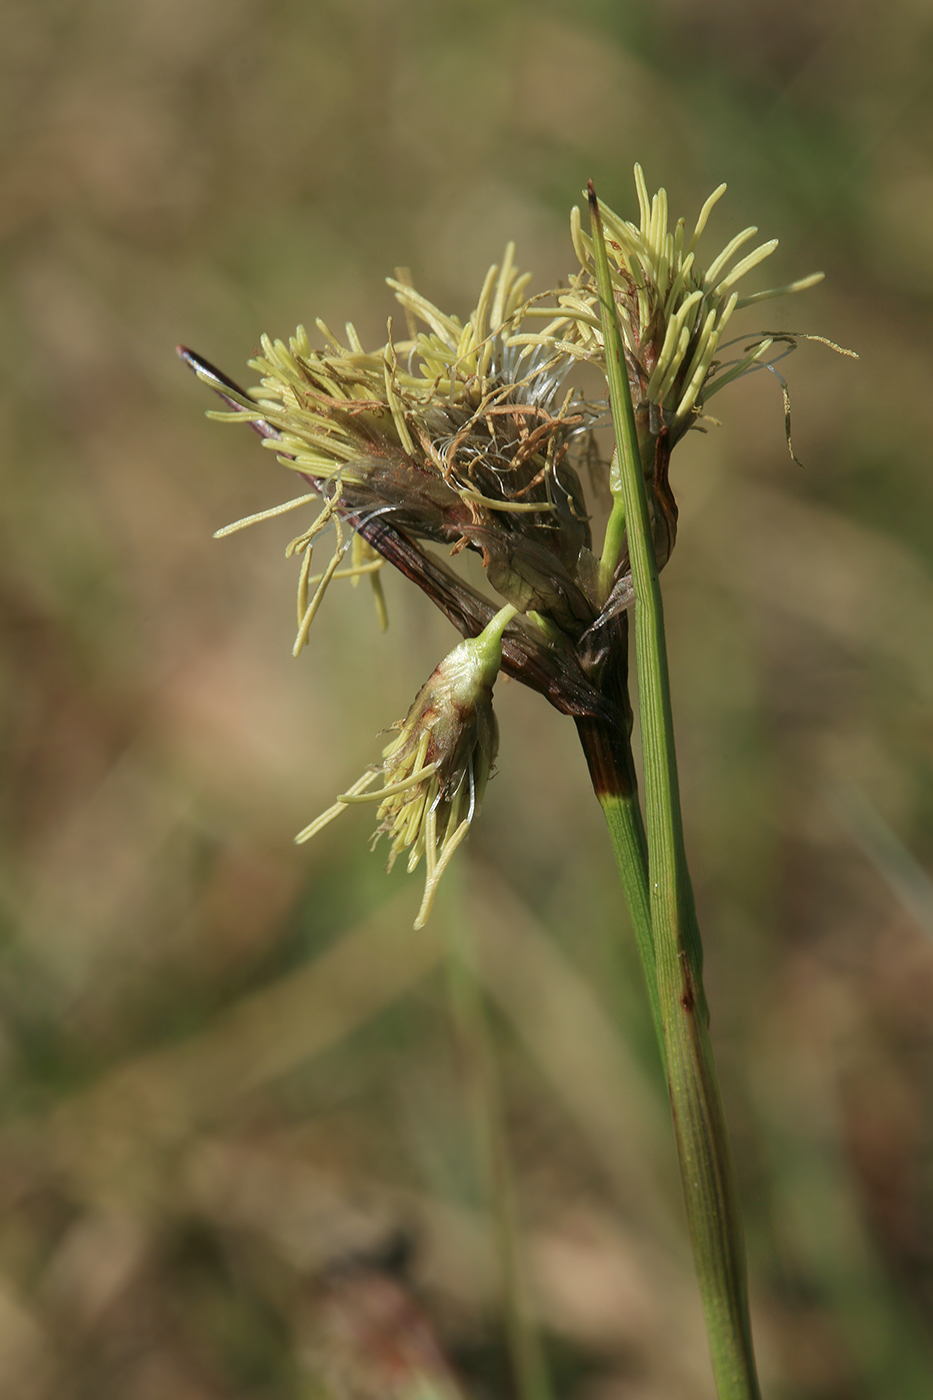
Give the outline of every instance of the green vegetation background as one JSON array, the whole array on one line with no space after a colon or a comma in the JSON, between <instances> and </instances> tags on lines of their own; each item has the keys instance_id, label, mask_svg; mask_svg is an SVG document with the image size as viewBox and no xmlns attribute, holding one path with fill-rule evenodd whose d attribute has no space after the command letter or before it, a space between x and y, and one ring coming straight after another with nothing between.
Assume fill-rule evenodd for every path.
<instances>
[{"instance_id":1,"label":"green vegetation background","mask_svg":"<svg viewBox=\"0 0 933 1400\"><path fill-rule=\"evenodd\" d=\"M389 3L378 0L1 0L0 96L3 748L0 992L0 1395L5 1400L226 1400L388 1394L374 1293L420 1314L472 1396L508 1395L499 1301L470 1140L470 1055L450 1031L443 948L452 920L473 931L489 998L531 1288L562 1397L709 1397L711 1383L649 1027L607 841L570 724L518 685L500 684L501 759L480 819L426 933L411 934L421 884L368 852L369 813L353 812L300 851L291 837L358 774L455 636L419 595L385 574L392 629L381 636L366 590L333 588L300 662L291 660L294 605L288 519L214 544L214 528L290 495L291 482L247 432L205 423L208 396L172 354L181 340L240 377L261 333L350 318L373 345L397 307L381 279L403 265L443 308L465 314L508 238L543 287L571 270L568 215L588 176L614 209L634 214L633 160L688 218L721 179L731 186L707 235L711 252L747 222L782 241L759 286L826 269L817 291L746 313L744 327L821 333L860 352L858 365L808 344L786 362L801 472L785 452L779 385L763 373L715 400L724 426L686 441L674 461L681 537L664 579L689 846L708 951L709 991L748 1224L753 1310L766 1394L829 1400L933 1394L933 694L933 349L933 12L919 0L810 3Z\"/></svg>"}]
</instances>

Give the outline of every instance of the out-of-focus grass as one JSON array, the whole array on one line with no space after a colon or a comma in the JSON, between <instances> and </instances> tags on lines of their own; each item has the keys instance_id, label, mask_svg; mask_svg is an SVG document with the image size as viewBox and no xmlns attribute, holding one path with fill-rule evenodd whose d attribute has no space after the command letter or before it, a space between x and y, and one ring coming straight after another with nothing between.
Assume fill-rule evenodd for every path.
<instances>
[{"instance_id":1,"label":"out-of-focus grass","mask_svg":"<svg viewBox=\"0 0 933 1400\"><path fill-rule=\"evenodd\" d=\"M745 322L823 333L859 351L858 366L806 345L787 364L802 473L785 455L778 386L764 374L716 400L725 424L677 452L681 536L665 580L688 834L708 948L711 1002L748 1221L753 1304L766 1391L831 1400L930 1394L933 1308L933 955L923 874L933 862L933 476L930 472L931 19L924 6L839 5L537 4L434 6L242 1L3 5L0 402L7 464L3 490L3 943L0 949L0 1395L23 1400L314 1396L340 1371L359 1394L384 1393L378 1307L401 1308L437 1388L450 1384L427 1331L473 1395L508 1394L493 1258L478 1195L442 973L448 913L459 892L475 930L498 1043L534 1295L562 1396L709 1396L710 1383L658 1076L634 956L615 947L622 917L608 845L569 723L514 685L499 685L502 758L479 822L428 931L411 933L420 890L366 851L367 816L352 812L300 852L290 838L379 752L379 737L455 638L420 598L389 578L390 634L381 637L363 590L331 593L300 663L291 661L294 580L282 521L214 545L213 528L284 498L290 483L247 434L204 423L205 394L172 357L181 339L238 374L260 336L321 317L378 344L395 307L380 279L402 264L438 303L464 313L508 237L546 286L571 268L566 213L589 175L614 208L633 210L632 160L689 216L716 182L731 182L710 239L751 221L782 240L769 283L825 267L824 287Z\"/></svg>"}]
</instances>

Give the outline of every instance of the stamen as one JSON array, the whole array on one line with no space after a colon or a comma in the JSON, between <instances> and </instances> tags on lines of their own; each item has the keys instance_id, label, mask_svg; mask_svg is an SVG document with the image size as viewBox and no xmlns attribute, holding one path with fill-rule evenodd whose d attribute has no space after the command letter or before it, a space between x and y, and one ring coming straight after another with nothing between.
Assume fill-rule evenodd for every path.
<instances>
[{"instance_id":1,"label":"stamen","mask_svg":"<svg viewBox=\"0 0 933 1400\"><path fill-rule=\"evenodd\" d=\"M476 368L481 379L485 378L492 353L492 344L491 339L485 342L487 317L493 294L493 290L498 270L497 265L492 265L487 272L473 318L477 343L483 346Z\"/></svg>"},{"instance_id":2,"label":"stamen","mask_svg":"<svg viewBox=\"0 0 933 1400\"><path fill-rule=\"evenodd\" d=\"M689 253L684 259L667 295L664 304L664 315L669 315L685 285L694 263L694 253Z\"/></svg>"},{"instance_id":3,"label":"stamen","mask_svg":"<svg viewBox=\"0 0 933 1400\"><path fill-rule=\"evenodd\" d=\"M398 399L394 389L394 384L397 373L397 357L391 336L392 324L390 319L388 323L388 342L383 361L386 396L396 430L403 448L410 456L414 454L415 449Z\"/></svg>"},{"instance_id":4,"label":"stamen","mask_svg":"<svg viewBox=\"0 0 933 1400\"><path fill-rule=\"evenodd\" d=\"M438 885L443 874L457 849L468 833L470 824L469 820L463 820L453 834L445 839L440 858L430 872L426 881L423 900L414 925L415 929L423 928L432 909Z\"/></svg>"},{"instance_id":5,"label":"stamen","mask_svg":"<svg viewBox=\"0 0 933 1400\"><path fill-rule=\"evenodd\" d=\"M335 552L321 579L301 621L292 652L296 659L307 642L311 625L333 575L337 569L344 553L343 539L340 516L336 514L335 523L337 542Z\"/></svg>"},{"instance_id":6,"label":"stamen","mask_svg":"<svg viewBox=\"0 0 933 1400\"><path fill-rule=\"evenodd\" d=\"M312 558L312 549L309 542L308 547L305 548L299 575L299 579L297 591L297 622L300 627L308 606L309 576ZM320 580L314 579L315 584Z\"/></svg>"},{"instance_id":7,"label":"stamen","mask_svg":"<svg viewBox=\"0 0 933 1400\"><path fill-rule=\"evenodd\" d=\"M636 163L634 167L634 176L640 212L640 226L643 233L647 234L650 222L651 206L643 170L640 164Z\"/></svg>"},{"instance_id":8,"label":"stamen","mask_svg":"<svg viewBox=\"0 0 933 1400\"><path fill-rule=\"evenodd\" d=\"M539 513L553 511L553 504L546 502L535 503L519 502L508 500L497 500L488 497L470 488L462 487L457 491L461 498L470 503L482 505L487 509L494 511L521 513Z\"/></svg>"},{"instance_id":9,"label":"stamen","mask_svg":"<svg viewBox=\"0 0 933 1400\"><path fill-rule=\"evenodd\" d=\"M757 233L757 226L750 226L733 237L712 264L706 269L702 284L705 289L715 286L719 274L739 248Z\"/></svg>"},{"instance_id":10,"label":"stamen","mask_svg":"<svg viewBox=\"0 0 933 1400\"><path fill-rule=\"evenodd\" d=\"M412 288L405 285L389 277L386 282L394 291L399 301L404 305L408 305L431 326L440 339L450 348L454 347L459 339L461 328L459 321L454 317L446 316L423 296Z\"/></svg>"},{"instance_id":11,"label":"stamen","mask_svg":"<svg viewBox=\"0 0 933 1400\"><path fill-rule=\"evenodd\" d=\"M571 211L571 238L576 255L582 267L586 268L592 260L592 239L583 232L581 215L579 207L574 206Z\"/></svg>"},{"instance_id":12,"label":"stamen","mask_svg":"<svg viewBox=\"0 0 933 1400\"><path fill-rule=\"evenodd\" d=\"M362 792L377 778L381 770L377 767L373 767L352 785L348 792L333 805L295 836L294 840L296 844L303 844L309 840L344 811L349 804L346 799L355 797Z\"/></svg>"},{"instance_id":13,"label":"stamen","mask_svg":"<svg viewBox=\"0 0 933 1400\"><path fill-rule=\"evenodd\" d=\"M685 299L669 322L660 354L645 395L650 399L663 399L664 390L658 387L661 382L668 381L667 387L679 368L682 349L675 354L674 348L679 342L688 317L693 309L703 298L703 293L697 289Z\"/></svg>"},{"instance_id":14,"label":"stamen","mask_svg":"<svg viewBox=\"0 0 933 1400\"><path fill-rule=\"evenodd\" d=\"M704 203L698 217L694 232L686 249L688 253L694 251L699 239L705 228L712 210L721 197L726 193L727 183L721 183L711 194Z\"/></svg>"},{"instance_id":15,"label":"stamen","mask_svg":"<svg viewBox=\"0 0 933 1400\"><path fill-rule=\"evenodd\" d=\"M707 399L724 387L746 373L760 362L770 349L774 342L773 337L767 337L756 343L754 350L733 364L732 368L720 370L707 387L705 397ZM790 353L786 349L783 354Z\"/></svg>"},{"instance_id":16,"label":"stamen","mask_svg":"<svg viewBox=\"0 0 933 1400\"><path fill-rule=\"evenodd\" d=\"M346 794L339 796L338 801L348 804L363 803L382 800L410 790L428 779L436 772L438 764L431 763L418 770L407 778L373 792L358 794L352 789Z\"/></svg>"},{"instance_id":17,"label":"stamen","mask_svg":"<svg viewBox=\"0 0 933 1400\"><path fill-rule=\"evenodd\" d=\"M770 256L779 244L779 239L773 239L760 246L741 260L717 285L714 292L718 295L722 295L726 288L731 286L755 266Z\"/></svg>"},{"instance_id":18,"label":"stamen","mask_svg":"<svg viewBox=\"0 0 933 1400\"><path fill-rule=\"evenodd\" d=\"M821 282L826 275L822 272L816 272L782 287L763 290L739 299L738 305L739 309L764 300L805 290Z\"/></svg>"},{"instance_id":19,"label":"stamen","mask_svg":"<svg viewBox=\"0 0 933 1400\"><path fill-rule=\"evenodd\" d=\"M515 246L514 242L509 242L506 248L502 266L497 285L491 316L491 324L497 328L502 325L505 318L509 287L515 276L515 268L514 264Z\"/></svg>"},{"instance_id":20,"label":"stamen","mask_svg":"<svg viewBox=\"0 0 933 1400\"><path fill-rule=\"evenodd\" d=\"M339 352L342 348L339 341L326 324L321 318L317 318L315 323L317 328L327 341L329 341L333 348Z\"/></svg>"},{"instance_id":21,"label":"stamen","mask_svg":"<svg viewBox=\"0 0 933 1400\"><path fill-rule=\"evenodd\" d=\"M244 528L284 514L303 505L319 500L320 496L318 492L312 492L302 496L268 509L243 518L214 532L213 539L219 539L224 538Z\"/></svg>"},{"instance_id":22,"label":"stamen","mask_svg":"<svg viewBox=\"0 0 933 1400\"><path fill-rule=\"evenodd\" d=\"M361 342L353 322L346 322L345 327L348 343L353 352L361 355L365 353Z\"/></svg>"},{"instance_id":23,"label":"stamen","mask_svg":"<svg viewBox=\"0 0 933 1400\"><path fill-rule=\"evenodd\" d=\"M356 581L360 578L377 572L383 568L385 562L382 558L374 561L356 565L342 569L338 568L329 576L335 580L350 579ZM307 579L308 587L320 582L324 575L320 574ZM310 562L310 550L305 558ZM299 622L303 614L299 611Z\"/></svg>"},{"instance_id":24,"label":"stamen","mask_svg":"<svg viewBox=\"0 0 933 1400\"><path fill-rule=\"evenodd\" d=\"M691 411L705 379L718 342L718 337L714 340L714 330L719 312L714 306L708 313L698 337L694 354L684 374L687 385L676 410L676 419L681 420Z\"/></svg>"}]
</instances>

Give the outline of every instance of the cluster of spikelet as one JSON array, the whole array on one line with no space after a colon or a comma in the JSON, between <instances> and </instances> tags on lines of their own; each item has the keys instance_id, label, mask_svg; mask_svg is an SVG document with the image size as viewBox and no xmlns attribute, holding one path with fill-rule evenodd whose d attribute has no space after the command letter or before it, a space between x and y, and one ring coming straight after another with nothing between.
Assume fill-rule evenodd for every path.
<instances>
[{"instance_id":1,"label":"cluster of spikelet","mask_svg":"<svg viewBox=\"0 0 933 1400\"><path fill-rule=\"evenodd\" d=\"M219 534L316 502L317 516L287 547L299 560L297 653L306 643L311 622L332 579L370 577L382 625L386 625L379 572L387 560L402 570L444 610L466 638L434 671L377 764L297 839L307 840L351 803L378 801L377 832L391 838L389 865L406 849L410 870L424 857L428 882L417 922L428 916L438 880L478 810L499 746L491 694L500 666L548 696L552 703L577 716L599 711L600 628L632 599L624 534L595 551L580 470L594 465L593 432L605 405L586 399L569 381L582 362L606 368L591 241L574 209L570 226L578 265L565 288L533 296L509 246L501 266L490 268L474 310L465 322L442 312L406 283L389 280L408 322L408 339L367 352L350 324L343 343L318 321L324 349L314 349L303 326L287 343L262 337L262 354L250 362L260 384L246 392L189 350L180 353L228 405L212 417L251 425L306 488L289 502L236 523ZM736 310L770 297L812 286L822 275L741 298L735 285L775 249L776 239L738 256L757 230L741 231L705 269L697 261L697 245L723 186L710 195L689 235L682 219L670 229L666 192L649 197L641 169L634 170L641 218L637 226L600 206L660 568L674 545L677 510L667 477L671 451L720 388L792 349L791 336L760 335L729 360L724 335ZM495 603L470 588L423 544L479 554ZM333 549L321 573L312 573L312 548L323 533L333 533ZM612 466L596 464L611 485Z\"/></svg>"}]
</instances>

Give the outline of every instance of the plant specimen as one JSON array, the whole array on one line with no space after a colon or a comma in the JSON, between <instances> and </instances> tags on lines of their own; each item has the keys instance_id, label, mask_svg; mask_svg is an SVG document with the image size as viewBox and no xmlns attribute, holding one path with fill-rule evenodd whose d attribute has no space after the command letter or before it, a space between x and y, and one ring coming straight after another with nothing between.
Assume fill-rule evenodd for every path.
<instances>
[{"instance_id":1,"label":"plant specimen","mask_svg":"<svg viewBox=\"0 0 933 1400\"><path fill-rule=\"evenodd\" d=\"M589 232L575 209L570 226L577 265L564 288L533 294L509 247L501 266L491 268L468 319L445 314L407 283L389 280L408 322L408 337L367 352L351 324L343 343L318 321L324 349L315 349L302 326L287 343L262 338L262 354L250 362L261 383L247 392L190 350L179 353L227 405L212 417L250 425L303 486L293 500L228 527L229 531L290 510L317 505L317 515L287 547L299 559L297 652L333 579L369 577L384 622L380 570L389 563L424 591L464 638L430 675L377 762L296 838L305 841L345 810L363 801L377 804L375 837L388 837L390 866L405 851L410 871L423 859L426 876L418 926L428 918L438 882L479 810L499 744L492 692L500 669L538 692L576 724L593 785L606 816L640 952L661 1055L666 1067L689 1221L719 1394L736 1398L758 1394L745 1292L744 1251L702 984L702 953L683 845L658 576L675 544L678 510L668 481L671 453L718 391L752 371L773 367L796 343L788 334L760 334L744 344L725 338L735 311L781 293L803 290L822 276L741 297L736 285L775 249L775 239L740 255L757 230L744 229L706 266L697 247L723 185L708 198L691 230L681 218L671 227L665 190L651 197L636 166L639 223L628 222L600 204L589 187ZM600 543L594 538L582 479L594 467L594 429L606 419L606 398L588 399L572 382L583 364L595 364L605 376L615 444L610 461L595 465L612 502ZM640 807L631 743L633 716L628 693L629 617L634 613L644 761L645 818ZM479 554L493 600L468 584L430 546ZM312 550L326 533L334 543L324 569L312 574Z\"/></svg>"}]
</instances>

